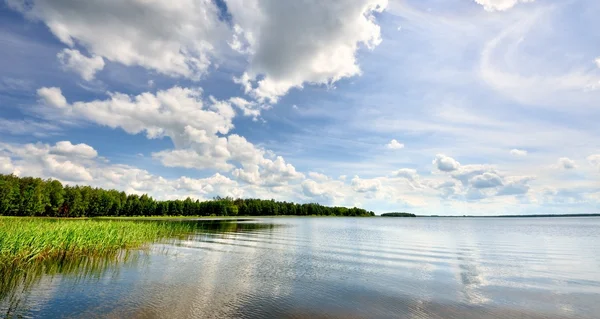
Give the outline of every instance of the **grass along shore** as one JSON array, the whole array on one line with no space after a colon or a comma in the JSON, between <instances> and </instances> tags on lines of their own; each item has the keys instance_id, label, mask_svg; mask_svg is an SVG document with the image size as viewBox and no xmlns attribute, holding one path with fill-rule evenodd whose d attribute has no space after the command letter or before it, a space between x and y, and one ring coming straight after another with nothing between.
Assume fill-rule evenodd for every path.
<instances>
[{"instance_id":1,"label":"grass along shore","mask_svg":"<svg viewBox=\"0 0 600 319\"><path fill-rule=\"evenodd\" d=\"M195 227L193 223L158 221L150 222L143 221L74 219L17 218L13 217L1 217L0 222L0 267L6 266L15 267L22 265L50 259L61 259L82 256L92 256L110 254L126 248L138 248L149 242L186 233L191 233Z\"/></svg>"}]
</instances>

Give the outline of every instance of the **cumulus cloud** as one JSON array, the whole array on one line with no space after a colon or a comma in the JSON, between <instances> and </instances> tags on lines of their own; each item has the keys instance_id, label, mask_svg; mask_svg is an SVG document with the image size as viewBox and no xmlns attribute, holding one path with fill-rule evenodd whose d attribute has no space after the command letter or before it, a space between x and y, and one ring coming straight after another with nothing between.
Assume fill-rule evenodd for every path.
<instances>
[{"instance_id":1,"label":"cumulus cloud","mask_svg":"<svg viewBox=\"0 0 600 319\"><path fill-rule=\"evenodd\" d=\"M512 149L510 152L511 155L517 157L522 157L527 156L528 152L526 150Z\"/></svg>"},{"instance_id":2,"label":"cumulus cloud","mask_svg":"<svg viewBox=\"0 0 600 319\"><path fill-rule=\"evenodd\" d=\"M496 174L488 172L482 173L484 174L474 176L470 181L469 181L473 188L492 188L503 185L502 178Z\"/></svg>"},{"instance_id":3,"label":"cumulus cloud","mask_svg":"<svg viewBox=\"0 0 600 319\"><path fill-rule=\"evenodd\" d=\"M330 178L326 175L316 172L309 172L308 174L311 179L318 181L328 181L329 179Z\"/></svg>"},{"instance_id":4,"label":"cumulus cloud","mask_svg":"<svg viewBox=\"0 0 600 319\"><path fill-rule=\"evenodd\" d=\"M600 57L595 60L596 65L600 68Z\"/></svg>"},{"instance_id":5,"label":"cumulus cloud","mask_svg":"<svg viewBox=\"0 0 600 319\"><path fill-rule=\"evenodd\" d=\"M251 102L239 97L234 97L229 99L229 102L235 106L243 112L241 113L245 116L251 117L255 120L257 120L258 116L260 116L261 111L262 107L258 103L254 102Z\"/></svg>"},{"instance_id":6,"label":"cumulus cloud","mask_svg":"<svg viewBox=\"0 0 600 319\"><path fill-rule=\"evenodd\" d=\"M392 175L394 177L400 177L405 178L411 181L418 180L419 176L416 170L407 168L403 168L393 172Z\"/></svg>"},{"instance_id":7,"label":"cumulus cloud","mask_svg":"<svg viewBox=\"0 0 600 319\"><path fill-rule=\"evenodd\" d=\"M530 188L529 183L535 179L534 177L530 176L524 176L520 177L510 177L506 178L503 186L498 190L497 195L500 196L523 195L529 192Z\"/></svg>"},{"instance_id":8,"label":"cumulus cloud","mask_svg":"<svg viewBox=\"0 0 600 319\"><path fill-rule=\"evenodd\" d=\"M113 128L119 128L130 134L144 133L150 139L168 137L174 142L175 149L156 152L151 155L167 167L182 167L200 169L214 169L227 172L233 170L233 176L246 183L258 185L282 185L292 180L302 178L303 174L297 172L293 166L280 157L271 159L267 151L254 145L241 136L231 133L235 111L228 101L219 101L211 97L205 101L202 97L202 90L174 87L170 89L159 91L154 94L147 92L134 96L118 93L110 93L108 99L85 102L67 103L59 88L43 88L38 90L41 100L46 101L45 107L54 110L53 115L76 120L83 120Z\"/></svg>"},{"instance_id":9,"label":"cumulus cloud","mask_svg":"<svg viewBox=\"0 0 600 319\"><path fill-rule=\"evenodd\" d=\"M99 56L88 57L80 53L80 51L71 49L64 49L56 55L65 70L72 71L79 74L84 80L89 81L93 80L96 73L97 72L103 69L105 64L103 58Z\"/></svg>"},{"instance_id":10,"label":"cumulus cloud","mask_svg":"<svg viewBox=\"0 0 600 319\"><path fill-rule=\"evenodd\" d=\"M526 3L535 1L533 0L475 0L475 2L483 6L486 11L494 12L495 11L505 11L512 8L519 3Z\"/></svg>"},{"instance_id":11,"label":"cumulus cloud","mask_svg":"<svg viewBox=\"0 0 600 319\"><path fill-rule=\"evenodd\" d=\"M250 63L247 71L235 80L243 86L246 93L260 101L276 102L280 96L285 95L292 87L300 88L306 83L331 85L340 79L357 75L361 72L356 60L356 52L361 44L371 50L381 42L380 29L375 20L374 13L383 11L387 4L387 0L364 0L350 1L336 0L316 3L312 0L292 1L266 0L231 0L226 3L236 25L234 38L230 43L237 51L249 53Z\"/></svg>"},{"instance_id":12,"label":"cumulus cloud","mask_svg":"<svg viewBox=\"0 0 600 319\"><path fill-rule=\"evenodd\" d=\"M10 157L4 156L0 156L0 174L9 174L14 173L15 170L12 164Z\"/></svg>"},{"instance_id":13,"label":"cumulus cloud","mask_svg":"<svg viewBox=\"0 0 600 319\"><path fill-rule=\"evenodd\" d=\"M74 145L69 141L61 141L56 143L56 145L51 148L50 152L54 154L62 155L68 157L94 158L98 155L96 150L90 146L86 144L82 143Z\"/></svg>"},{"instance_id":14,"label":"cumulus cloud","mask_svg":"<svg viewBox=\"0 0 600 319\"><path fill-rule=\"evenodd\" d=\"M29 175L34 175L57 178L64 181L81 182L87 182L92 181L92 175L84 165L85 161L90 158L89 156L95 154L95 150L84 144L74 145L69 142L60 142L53 146L45 144L26 144L21 146L7 145L0 145L0 149L7 153L11 159L15 170L27 173Z\"/></svg>"},{"instance_id":15,"label":"cumulus cloud","mask_svg":"<svg viewBox=\"0 0 600 319\"><path fill-rule=\"evenodd\" d=\"M404 144L403 143L399 143L396 139L392 139L386 146L387 148L392 150L396 150L404 148Z\"/></svg>"},{"instance_id":16,"label":"cumulus cloud","mask_svg":"<svg viewBox=\"0 0 600 319\"><path fill-rule=\"evenodd\" d=\"M272 187L275 186L287 185L290 181L300 179L305 176L301 173L297 172L293 165L285 162L285 160L279 156L274 160L266 159L262 158L258 164L243 164L245 167L236 169L232 172L233 176L247 183L252 184Z\"/></svg>"},{"instance_id":17,"label":"cumulus cloud","mask_svg":"<svg viewBox=\"0 0 600 319\"><path fill-rule=\"evenodd\" d=\"M0 173L24 172L29 176L57 179L70 184L82 184L106 188L112 188L132 193L148 193L156 198L169 199L184 198L189 196L195 198L210 198L214 196L241 196L245 191L239 187L237 182L223 175L217 173L210 177L197 179L186 177L182 177L175 179L168 179L152 174L147 171L126 165L112 164L97 156L92 157L92 152L83 144L74 144L69 141L65 141L52 145L39 143L35 144L0 144L0 169ZM57 150L61 150L61 154L56 154ZM76 154L85 156L72 156Z\"/></svg>"},{"instance_id":18,"label":"cumulus cloud","mask_svg":"<svg viewBox=\"0 0 600 319\"><path fill-rule=\"evenodd\" d=\"M432 163L436 166L438 170L446 172L450 172L458 170L460 167L460 163L454 159L445 155L441 154L438 154Z\"/></svg>"},{"instance_id":19,"label":"cumulus cloud","mask_svg":"<svg viewBox=\"0 0 600 319\"><path fill-rule=\"evenodd\" d=\"M341 182L319 183L311 179L306 179L301 184L302 193L311 200L318 200L329 204L333 203L337 199L344 196L340 191L341 186L342 188Z\"/></svg>"},{"instance_id":20,"label":"cumulus cloud","mask_svg":"<svg viewBox=\"0 0 600 319\"><path fill-rule=\"evenodd\" d=\"M48 88L44 87L37 90L37 94L40 98L42 103L57 108L64 108L67 106L67 102L66 98L62 94L61 88L53 87Z\"/></svg>"},{"instance_id":21,"label":"cumulus cloud","mask_svg":"<svg viewBox=\"0 0 600 319\"><path fill-rule=\"evenodd\" d=\"M561 169L569 170L571 169L575 169L576 167L575 161L572 160L566 157L562 157L558 159L557 167Z\"/></svg>"},{"instance_id":22,"label":"cumulus cloud","mask_svg":"<svg viewBox=\"0 0 600 319\"><path fill-rule=\"evenodd\" d=\"M116 1L92 0L83 2L75 0L60 1L26 0L9 0L8 5L31 19L42 21L59 40L71 48L77 44L83 47L94 56L129 66L138 65L168 75L197 79L208 69L213 51L221 40L226 38L229 32L226 24L219 20L219 10L211 0L201 0L181 1L175 5L170 1ZM92 76L91 71L80 73L85 76ZM96 60L96 67L100 65L100 60Z\"/></svg>"},{"instance_id":23,"label":"cumulus cloud","mask_svg":"<svg viewBox=\"0 0 600 319\"><path fill-rule=\"evenodd\" d=\"M377 179L362 179L355 175L351 181L351 183L352 189L357 192L362 193L372 192L376 192L380 190L382 186L381 181Z\"/></svg>"},{"instance_id":24,"label":"cumulus cloud","mask_svg":"<svg viewBox=\"0 0 600 319\"><path fill-rule=\"evenodd\" d=\"M499 175L498 171L494 167L487 165L473 164L468 165L463 165L458 168L452 175L453 178L460 181L464 186L470 185L470 184L474 177L488 173L490 174Z\"/></svg>"}]
</instances>

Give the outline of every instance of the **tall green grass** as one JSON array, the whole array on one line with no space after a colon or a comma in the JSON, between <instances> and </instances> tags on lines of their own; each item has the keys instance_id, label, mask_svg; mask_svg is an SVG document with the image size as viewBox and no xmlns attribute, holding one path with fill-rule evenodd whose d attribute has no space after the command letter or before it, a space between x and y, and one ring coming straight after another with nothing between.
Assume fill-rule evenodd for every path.
<instances>
[{"instance_id":1,"label":"tall green grass","mask_svg":"<svg viewBox=\"0 0 600 319\"><path fill-rule=\"evenodd\" d=\"M82 256L94 256L110 254L126 248L139 248L149 242L195 231L198 225L197 223L159 221L145 221L141 222L131 221L91 220L61 220L30 218L0 218L0 267L10 265L15 268L25 264L46 260L54 260Z\"/></svg>"}]
</instances>

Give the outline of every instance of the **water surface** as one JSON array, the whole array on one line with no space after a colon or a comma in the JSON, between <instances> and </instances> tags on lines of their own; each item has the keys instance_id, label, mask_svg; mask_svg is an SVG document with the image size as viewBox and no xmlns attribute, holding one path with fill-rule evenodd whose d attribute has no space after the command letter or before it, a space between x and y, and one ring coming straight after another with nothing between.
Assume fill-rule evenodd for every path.
<instances>
[{"instance_id":1,"label":"water surface","mask_svg":"<svg viewBox=\"0 0 600 319\"><path fill-rule=\"evenodd\" d=\"M93 277L76 269L42 276L36 283L17 294L18 305L11 308L11 314L32 317L179 318L531 318L598 318L600 311L600 218L454 218L266 218L243 221L167 243L156 244L140 258L126 258L94 268ZM0 304L0 311L7 314L8 306L6 302Z\"/></svg>"}]
</instances>

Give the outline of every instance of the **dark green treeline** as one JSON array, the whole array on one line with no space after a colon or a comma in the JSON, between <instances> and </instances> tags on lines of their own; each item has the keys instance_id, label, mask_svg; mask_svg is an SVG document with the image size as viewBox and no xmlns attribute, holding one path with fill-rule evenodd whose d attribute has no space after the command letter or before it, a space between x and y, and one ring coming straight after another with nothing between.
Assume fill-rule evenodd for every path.
<instances>
[{"instance_id":1,"label":"dark green treeline","mask_svg":"<svg viewBox=\"0 0 600 319\"><path fill-rule=\"evenodd\" d=\"M0 175L0 215L21 216L78 217L119 216L262 216L290 215L309 216L313 215L330 216L374 216L373 212L358 208L328 207L317 204L298 204L286 202L277 202L273 200L218 198L208 201L199 201L188 198L184 200L157 201L146 195L127 194L116 190L107 190L85 186L64 186L57 180L46 180L30 177L18 177L14 175Z\"/></svg>"}]
</instances>

